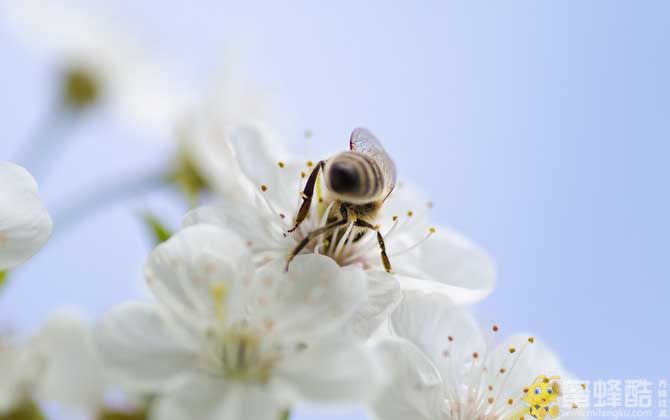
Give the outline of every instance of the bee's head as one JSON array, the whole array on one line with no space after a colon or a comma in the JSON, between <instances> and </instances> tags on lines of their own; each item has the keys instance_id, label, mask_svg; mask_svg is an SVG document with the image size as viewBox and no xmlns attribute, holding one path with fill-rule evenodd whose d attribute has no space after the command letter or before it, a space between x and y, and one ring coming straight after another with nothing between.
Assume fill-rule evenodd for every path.
<instances>
[{"instance_id":1,"label":"bee's head","mask_svg":"<svg viewBox=\"0 0 670 420\"><path fill-rule=\"evenodd\" d=\"M344 201L355 203L364 203L369 202L375 199L374 189L375 181L373 178L378 171L372 167L375 163L355 152L343 152L328 160L324 172L327 189L339 198Z\"/></svg>"}]
</instances>

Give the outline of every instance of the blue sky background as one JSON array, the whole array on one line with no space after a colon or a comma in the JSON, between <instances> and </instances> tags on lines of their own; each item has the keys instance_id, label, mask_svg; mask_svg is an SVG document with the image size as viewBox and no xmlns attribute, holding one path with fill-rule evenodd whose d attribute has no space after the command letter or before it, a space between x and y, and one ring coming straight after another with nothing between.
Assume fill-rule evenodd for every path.
<instances>
[{"instance_id":1,"label":"blue sky background","mask_svg":"<svg viewBox=\"0 0 670 420\"><path fill-rule=\"evenodd\" d=\"M560 353L566 367L585 379L670 379L668 327L670 287L668 161L670 154L670 3L662 1L522 1L366 2L198 2L198 6L175 1L136 2L125 0L109 4L93 2L100 11L114 16L159 55L175 63L175 71L197 88L214 76L224 45L243 46L254 74L288 105L297 140L302 129L314 130L314 149L325 153L345 147L349 130L361 123L373 129L395 157L401 175L425 189L436 204L436 219L463 232L486 248L498 263L499 279L495 293L475 308L483 322L498 322L506 332L531 331ZM0 298L0 320L27 330L34 327L53 309L64 304L80 306L91 317L141 291L141 269L150 244L135 214L148 207L176 224L185 208L174 194L166 190L117 204L69 229L58 231L43 252L15 273L12 283ZM50 178L39 181L49 208L56 211L78 193L115 177L160 164L170 156L170 141L149 137L100 111L76 126L71 146L58 158ZM55 63L26 49L0 21L0 48L3 58L3 93L0 97L1 160L11 160L47 110ZM295 418L363 419L360 409L328 417L306 409Z\"/></svg>"}]
</instances>

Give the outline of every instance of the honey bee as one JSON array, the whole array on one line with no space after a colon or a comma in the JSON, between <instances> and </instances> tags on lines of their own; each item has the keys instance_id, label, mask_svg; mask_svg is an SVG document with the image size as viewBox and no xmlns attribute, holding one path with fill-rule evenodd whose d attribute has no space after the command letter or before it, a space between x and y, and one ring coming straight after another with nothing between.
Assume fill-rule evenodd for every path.
<instances>
[{"instance_id":1,"label":"honey bee","mask_svg":"<svg viewBox=\"0 0 670 420\"><path fill-rule=\"evenodd\" d=\"M322 173L325 183L327 199L333 202L326 225L307 234L291 253L287 262L286 271L295 256L299 254L309 243L320 235L333 233L335 229L353 222L358 231L354 241L359 239L371 230L376 233L381 253L381 260L386 271L391 272L391 266L382 236L373 223L382 205L394 189L397 178L395 164L383 147L380 141L366 128L355 128L350 137L350 150L340 153L325 160L319 161L307 179L302 195L303 200L296 218L295 224L288 233L295 231L305 219L309 212L319 174Z\"/></svg>"}]
</instances>

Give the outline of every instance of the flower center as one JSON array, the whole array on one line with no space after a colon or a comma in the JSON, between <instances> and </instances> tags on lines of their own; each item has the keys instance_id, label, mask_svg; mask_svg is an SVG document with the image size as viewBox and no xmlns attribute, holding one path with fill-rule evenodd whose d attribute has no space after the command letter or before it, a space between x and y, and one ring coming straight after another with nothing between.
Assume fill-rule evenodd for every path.
<instances>
[{"instance_id":1,"label":"flower center","mask_svg":"<svg viewBox=\"0 0 670 420\"><path fill-rule=\"evenodd\" d=\"M97 101L100 95L100 89L99 84L95 77L87 69L75 67L66 71L63 82L62 89L63 98L66 104L74 109L78 110L83 109L92 105Z\"/></svg>"},{"instance_id":2,"label":"flower center","mask_svg":"<svg viewBox=\"0 0 670 420\"><path fill-rule=\"evenodd\" d=\"M248 322L244 320L238 320L232 323L228 322L229 315L228 298L228 290L224 284L213 284L210 291L214 309L217 319L217 324L206 333L209 343L210 359L214 364L216 372L222 374L226 379L257 383L267 383L273 367L278 357L278 353L264 345L264 337L259 329L255 328Z\"/></svg>"},{"instance_id":3,"label":"flower center","mask_svg":"<svg viewBox=\"0 0 670 420\"><path fill-rule=\"evenodd\" d=\"M434 227L427 228L426 235L417 239L416 234L408 235L409 231L416 231L417 224L423 221L422 214L409 209L402 214L385 219L378 217L363 219L373 228L356 226L357 216L354 211L349 211L347 223L334 226L330 229L325 228L342 218L340 208L341 202L331 197L322 182L320 174L316 182L308 214L295 231L289 234L286 232L294 225L300 206L300 198L305 199L304 194L298 196L287 189L286 194L296 198L295 203L291 200L276 200L277 193L276 189L281 182L274 182L260 185L257 192L270 213L277 216L272 218L277 230L281 232L282 237L288 236L292 238L290 247L294 247L306 238L310 239L302 252L321 254L330 257L341 266L360 264L366 269L382 265L380 243L377 232L381 234L389 259L407 253L417 248L437 231ZM297 177L293 178L295 166L288 165L280 161L277 165L277 180L288 179L288 184L297 186L295 191L302 191L311 171L316 167L313 161L307 161L307 167L296 173ZM282 257L286 257L291 250L284 248ZM426 203L426 212L432 208L432 203ZM278 201L287 201L283 206ZM315 231L322 232L314 236Z\"/></svg>"},{"instance_id":4,"label":"flower center","mask_svg":"<svg viewBox=\"0 0 670 420\"><path fill-rule=\"evenodd\" d=\"M268 380L275 362L275 358L269 357L262 351L261 342L261 336L253 331L247 330L244 328L232 328L225 332L219 358L224 376L229 379L249 382L262 383L266 383Z\"/></svg>"},{"instance_id":5,"label":"flower center","mask_svg":"<svg viewBox=\"0 0 670 420\"><path fill-rule=\"evenodd\" d=\"M507 385L508 379L517 366L528 346L533 344L535 339L530 336L519 349L510 346L501 362L492 359L493 337L500 329L496 324L492 328L492 333L482 353L476 351L464 360L462 366L451 366L450 372L460 371L464 373L460 381L455 374L448 375L445 379L445 400L447 404L447 411L452 418L460 420L498 420L512 418L520 418L526 408L524 403L522 390L508 389ZM453 359L455 338L449 335L447 346L443 352L443 356L455 364ZM492 379L490 373L495 372Z\"/></svg>"}]
</instances>

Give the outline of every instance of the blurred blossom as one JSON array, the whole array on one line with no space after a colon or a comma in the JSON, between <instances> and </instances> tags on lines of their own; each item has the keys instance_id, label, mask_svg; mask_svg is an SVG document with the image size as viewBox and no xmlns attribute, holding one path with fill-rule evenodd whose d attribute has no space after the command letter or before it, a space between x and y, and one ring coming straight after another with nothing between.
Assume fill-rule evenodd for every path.
<instances>
[{"instance_id":1,"label":"blurred blossom","mask_svg":"<svg viewBox=\"0 0 670 420\"><path fill-rule=\"evenodd\" d=\"M264 155L272 155L274 150L280 147L279 133L286 124L286 115L280 111L280 106L276 98L264 90L248 76L250 72L246 67L244 55L238 50L229 48L224 53L220 71L208 90L182 121L179 136L181 151L180 159L191 167L189 173L197 173L202 186L206 186L219 196L226 197L236 193L238 180L232 177L229 167L235 158L229 152L231 137L235 137L239 131L249 127L261 131L269 140L263 144L269 150L263 151Z\"/></svg>"},{"instance_id":2,"label":"blurred blossom","mask_svg":"<svg viewBox=\"0 0 670 420\"><path fill-rule=\"evenodd\" d=\"M46 242L51 235L52 227L52 220L39 197L37 184L31 175L23 168L8 162L0 162L0 270L10 269L20 264L35 254Z\"/></svg>"},{"instance_id":3,"label":"blurred blossom","mask_svg":"<svg viewBox=\"0 0 670 420\"><path fill-rule=\"evenodd\" d=\"M366 294L366 282L362 274L353 270L338 270L332 261L322 256L308 255L296 259L295 271L285 274L279 263L256 271L246 242L232 231L211 225L201 225L187 228L156 248L149 258L146 271L147 282L158 303L128 303L117 308L104 317L99 328L99 345L109 372L121 383L140 391L160 394L152 415L161 420L179 420L190 418L205 420L236 420L242 418L276 420L282 411L301 401L332 404L370 400L383 380L382 369L370 347L335 335L352 314Z\"/></svg>"},{"instance_id":4,"label":"blurred blossom","mask_svg":"<svg viewBox=\"0 0 670 420\"><path fill-rule=\"evenodd\" d=\"M494 326L488 336L483 333L470 315L441 295L410 292L392 315L391 320L395 337L383 339L379 345L393 371L392 385L382 393L374 405L374 413L379 420L403 420L407 419L436 420L466 420L477 419L498 420L524 418L522 413L526 406L523 397L534 380L541 375L566 379L571 378L552 352L532 337L517 334L497 345L493 339L500 327ZM566 411L560 417L567 419L580 417Z\"/></svg>"},{"instance_id":5,"label":"blurred blossom","mask_svg":"<svg viewBox=\"0 0 670 420\"><path fill-rule=\"evenodd\" d=\"M30 337L24 338L4 337L5 341L0 341L0 368L3 373L0 377L0 414L30 411L31 416L25 418L40 418L33 416L40 411L37 405L58 408L60 412L94 418L101 413L113 412L122 413L136 413L145 410L139 398L124 393L123 401L112 408L106 406L106 398L110 392L119 391L106 377L95 346L91 326L77 314L69 311L58 311L51 315L37 333Z\"/></svg>"},{"instance_id":6,"label":"blurred blossom","mask_svg":"<svg viewBox=\"0 0 670 420\"><path fill-rule=\"evenodd\" d=\"M140 41L121 29L119 24L91 11L61 2L48 2L32 0L18 2L5 0L3 4L5 18L16 33L38 52L48 54L62 73L61 92L64 103L74 109L85 109L99 102L105 104L127 123L167 138L172 138L176 122L188 106L188 96L176 81L167 79L166 65L151 61L151 51L142 47Z\"/></svg>"}]
</instances>

